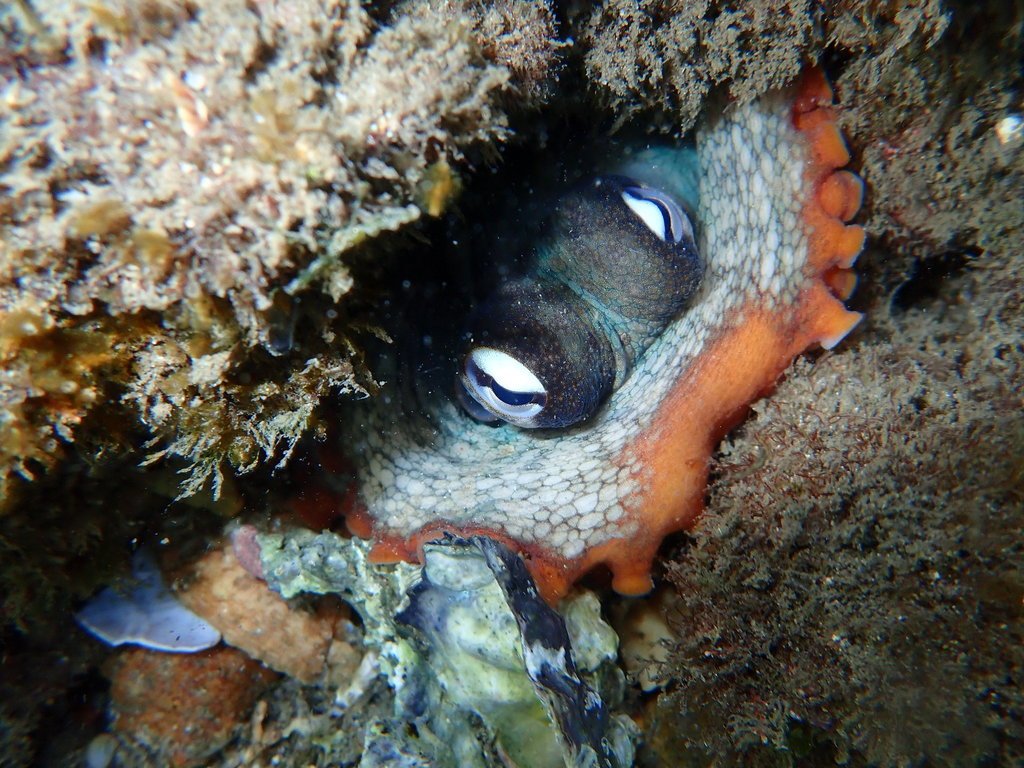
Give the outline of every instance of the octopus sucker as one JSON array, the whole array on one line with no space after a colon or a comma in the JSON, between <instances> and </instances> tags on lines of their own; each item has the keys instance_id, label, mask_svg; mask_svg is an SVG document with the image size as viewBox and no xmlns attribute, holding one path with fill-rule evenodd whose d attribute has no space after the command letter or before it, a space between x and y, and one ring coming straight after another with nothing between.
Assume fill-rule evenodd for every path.
<instances>
[{"instance_id":1,"label":"octopus sucker","mask_svg":"<svg viewBox=\"0 0 1024 768\"><path fill-rule=\"evenodd\" d=\"M639 154L628 161L628 174L660 190L694 213L692 231L703 274L697 287L640 349L590 413L560 429L524 429L478 423L451 397L435 398L416 413L396 395L367 402L343 433L356 467L359 504L347 515L352 532L375 539L374 560L420 560L422 545L448 532L461 537L489 536L523 555L541 593L551 602L561 598L581 575L600 564L610 568L613 587L623 594L640 594L651 588L651 563L665 535L693 526L703 508L710 458L724 434L742 420L752 402L767 393L796 356L816 345L831 349L862 319L843 305L857 283L852 267L865 239L862 227L848 223L858 212L863 191L859 177L844 168L850 157L838 129L832 91L820 70L809 69L793 87L707 117L696 133L695 146ZM673 229L667 213L663 226L651 205L631 205L661 237ZM642 179L644 162L650 167L650 179ZM590 217L600 229L602 217Z\"/></svg>"}]
</instances>

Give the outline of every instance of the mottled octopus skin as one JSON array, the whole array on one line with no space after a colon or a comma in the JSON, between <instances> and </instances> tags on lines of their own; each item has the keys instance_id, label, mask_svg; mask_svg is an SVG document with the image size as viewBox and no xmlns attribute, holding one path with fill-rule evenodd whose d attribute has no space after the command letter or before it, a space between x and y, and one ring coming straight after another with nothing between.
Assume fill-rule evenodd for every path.
<instances>
[{"instance_id":1,"label":"mottled octopus skin","mask_svg":"<svg viewBox=\"0 0 1024 768\"><path fill-rule=\"evenodd\" d=\"M492 536L523 554L542 592L552 602L564 594L581 574L602 563L611 570L616 591L640 595L651 588L650 568L657 549L667 534L693 526L703 507L710 457L724 434L741 420L752 401L765 394L797 355L818 344L831 349L861 318L842 305L856 283L851 267L864 242L863 228L846 224L859 209L862 191L859 177L841 169L850 159L836 124L831 88L819 70L811 70L792 88L728 110L704 123L696 135L700 173L699 246L706 262L705 280L696 299L647 351L635 371L590 423L544 438L508 427L497 429L473 423L450 402L429 417L408 415L396 398L377 399L358 415L346 441L356 464L361 505L347 517L355 534L374 537L377 561L418 560L420 545L445 533Z\"/></svg>"}]
</instances>

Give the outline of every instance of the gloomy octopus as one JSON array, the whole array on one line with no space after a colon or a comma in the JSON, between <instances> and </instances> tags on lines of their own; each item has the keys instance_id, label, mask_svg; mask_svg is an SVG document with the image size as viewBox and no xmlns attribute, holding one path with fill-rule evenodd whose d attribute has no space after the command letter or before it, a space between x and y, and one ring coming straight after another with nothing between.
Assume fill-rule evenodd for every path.
<instances>
[{"instance_id":1,"label":"gloomy octopus","mask_svg":"<svg viewBox=\"0 0 1024 768\"><path fill-rule=\"evenodd\" d=\"M456 373L458 395L408 407L400 381L389 395L368 400L345 427L344 446L356 465L358 501L347 519L356 534L374 537L377 560L418 559L421 545L445 533L494 537L523 555L543 594L555 600L586 570L606 563L618 591L632 595L649 590L651 562L664 535L691 526L701 512L710 456L724 433L741 419L750 403L767 391L796 355L815 345L834 347L860 319L842 305L856 283L851 267L863 244L863 230L847 223L860 207L861 181L843 168L849 158L835 123L832 92L820 72L812 69L793 87L706 117L690 145L633 152L561 196L526 271L498 288L469 319L469 340Z\"/></svg>"}]
</instances>

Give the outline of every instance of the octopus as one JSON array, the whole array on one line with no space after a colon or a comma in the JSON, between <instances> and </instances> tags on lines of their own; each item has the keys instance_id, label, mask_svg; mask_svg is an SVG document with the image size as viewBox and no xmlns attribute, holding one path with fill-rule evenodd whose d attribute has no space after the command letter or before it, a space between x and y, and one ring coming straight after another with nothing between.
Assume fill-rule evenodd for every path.
<instances>
[{"instance_id":1,"label":"octopus","mask_svg":"<svg viewBox=\"0 0 1024 768\"><path fill-rule=\"evenodd\" d=\"M651 589L651 565L665 536L694 526L703 508L711 456L724 435L742 420L752 402L767 393L796 356L816 346L832 349L855 327L862 316L844 307L857 282L852 267L865 239L862 227L849 223L861 206L862 181L845 169L850 157L838 129L832 91L821 71L811 68L792 87L705 117L690 145L635 153L560 199L528 271L494 293L469 320L468 342L451 386L411 400L407 381L356 408L344 430L344 447L355 466L357 497L346 515L353 533L374 539L373 559L420 561L423 545L446 535L491 537L520 554L545 598L557 602L584 573L602 565L610 570L615 591L635 596Z\"/></svg>"}]
</instances>

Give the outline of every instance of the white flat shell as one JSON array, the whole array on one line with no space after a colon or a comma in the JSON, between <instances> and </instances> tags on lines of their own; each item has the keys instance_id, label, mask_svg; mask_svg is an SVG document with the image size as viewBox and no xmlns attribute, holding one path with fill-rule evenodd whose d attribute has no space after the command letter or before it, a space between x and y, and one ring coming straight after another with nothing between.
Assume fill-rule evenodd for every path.
<instances>
[{"instance_id":1,"label":"white flat shell","mask_svg":"<svg viewBox=\"0 0 1024 768\"><path fill-rule=\"evenodd\" d=\"M92 634L110 645L134 644L156 650L184 653L200 651L215 645L222 639L219 631L179 603L164 584L154 557L147 550L139 549L133 557L133 577L126 584L104 589L89 601L75 616L79 624Z\"/></svg>"}]
</instances>

